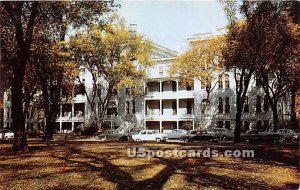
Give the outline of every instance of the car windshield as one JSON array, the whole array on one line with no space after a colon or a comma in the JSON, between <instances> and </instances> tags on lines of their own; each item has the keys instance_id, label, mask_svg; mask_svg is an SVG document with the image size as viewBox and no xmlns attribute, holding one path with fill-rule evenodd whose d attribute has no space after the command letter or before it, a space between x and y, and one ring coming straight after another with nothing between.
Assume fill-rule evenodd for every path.
<instances>
[{"instance_id":1,"label":"car windshield","mask_svg":"<svg viewBox=\"0 0 300 190\"><path fill-rule=\"evenodd\" d=\"M0 130L0 133L12 133L12 131L11 130L3 129L4 130Z\"/></svg>"}]
</instances>

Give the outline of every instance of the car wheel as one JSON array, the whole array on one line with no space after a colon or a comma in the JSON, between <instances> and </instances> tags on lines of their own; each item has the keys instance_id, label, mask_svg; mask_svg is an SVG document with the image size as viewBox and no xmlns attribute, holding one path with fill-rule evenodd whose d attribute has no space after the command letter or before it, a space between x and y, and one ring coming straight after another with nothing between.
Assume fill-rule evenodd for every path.
<instances>
[{"instance_id":1,"label":"car wheel","mask_svg":"<svg viewBox=\"0 0 300 190\"><path fill-rule=\"evenodd\" d=\"M227 136L222 136L221 140L222 139L223 140L227 140Z\"/></svg>"},{"instance_id":2,"label":"car wheel","mask_svg":"<svg viewBox=\"0 0 300 190\"><path fill-rule=\"evenodd\" d=\"M141 140L140 139L136 139L137 142L141 142Z\"/></svg>"},{"instance_id":3,"label":"car wheel","mask_svg":"<svg viewBox=\"0 0 300 190\"><path fill-rule=\"evenodd\" d=\"M7 135L6 137L5 135L4 140L7 141L8 139Z\"/></svg>"},{"instance_id":4,"label":"car wheel","mask_svg":"<svg viewBox=\"0 0 300 190\"><path fill-rule=\"evenodd\" d=\"M162 139L158 138L157 137L156 142L161 142L161 140Z\"/></svg>"}]
</instances>

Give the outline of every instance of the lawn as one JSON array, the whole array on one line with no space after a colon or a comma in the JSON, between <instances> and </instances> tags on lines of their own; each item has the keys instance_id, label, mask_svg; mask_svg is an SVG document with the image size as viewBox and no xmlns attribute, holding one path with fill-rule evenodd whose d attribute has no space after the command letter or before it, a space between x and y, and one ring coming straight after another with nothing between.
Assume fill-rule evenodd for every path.
<instances>
[{"instance_id":1,"label":"lawn","mask_svg":"<svg viewBox=\"0 0 300 190\"><path fill-rule=\"evenodd\" d=\"M42 190L59 189L85 190L104 189L288 189L298 189L299 177L298 168L299 148L297 144L263 144L257 145L243 144L237 145L221 143L210 144L204 143L135 143L129 142L125 143L109 142L47 142L38 141L30 143L31 153L26 155L17 155L10 150L10 144L0 144L0 189L6 189L10 190L14 189L31 190L38 189ZM131 158L127 156L127 147L140 146L156 149L171 149L175 148L182 149L193 149L209 148L218 150L221 152L227 149L255 149L255 158L249 158L220 157L212 158L180 158L172 157L166 158L162 157L148 158Z\"/></svg>"}]
</instances>

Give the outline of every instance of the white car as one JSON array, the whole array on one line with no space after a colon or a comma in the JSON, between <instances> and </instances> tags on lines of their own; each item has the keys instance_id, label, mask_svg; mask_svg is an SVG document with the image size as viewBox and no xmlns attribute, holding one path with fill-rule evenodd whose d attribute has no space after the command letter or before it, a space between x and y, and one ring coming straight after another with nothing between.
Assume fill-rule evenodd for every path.
<instances>
[{"instance_id":1,"label":"white car","mask_svg":"<svg viewBox=\"0 0 300 190\"><path fill-rule=\"evenodd\" d=\"M294 140L297 140L299 138L297 134L295 133L296 132L290 129L280 129L276 132L282 135L285 141L286 140L292 140L290 141Z\"/></svg>"},{"instance_id":2,"label":"white car","mask_svg":"<svg viewBox=\"0 0 300 190\"><path fill-rule=\"evenodd\" d=\"M137 134L132 135L132 139L135 141L154 141L159 142L168 140L167 139L167 135L162 133L158 133L154 130L143 130Z\"/></svg>"},{"instance_id":3,"label":"white car","mask_svg":"<svg viewBox=\"0 0 300 190\"><path fill-rule=\"evenodd\" d=\"M1 131L0 129L0 139L4 140L8 140L9 139L14 138L14 133L10 130L6 129L2 129Z\"/></svg>"}]
</instances>

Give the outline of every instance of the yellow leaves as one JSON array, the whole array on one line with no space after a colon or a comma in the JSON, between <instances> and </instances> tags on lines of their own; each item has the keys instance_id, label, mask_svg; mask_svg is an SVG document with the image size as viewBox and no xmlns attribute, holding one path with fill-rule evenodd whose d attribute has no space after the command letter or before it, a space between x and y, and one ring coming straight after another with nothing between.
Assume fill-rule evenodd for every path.
<instances>
[{"instance_id":1,"label":"yellow leaves","mask_svg":"<svg viewBox=\"0 0 300 190\"><path fill-rule=\"evenodd\" d=\"M219 63L219 58L222 50L223 42L225 36L221 35L216 37L197 41L191 43L189 50L177 58L172 64L169 70L169 74L171 77L178 76L182 84L190 85L193 81L196 78L202 81L202 82L206 82L210 84L213 79L213 72L220 70Z\"/></svg>"}]
</instances>

